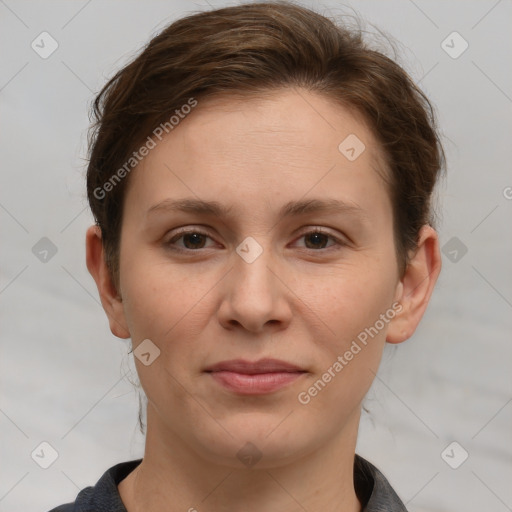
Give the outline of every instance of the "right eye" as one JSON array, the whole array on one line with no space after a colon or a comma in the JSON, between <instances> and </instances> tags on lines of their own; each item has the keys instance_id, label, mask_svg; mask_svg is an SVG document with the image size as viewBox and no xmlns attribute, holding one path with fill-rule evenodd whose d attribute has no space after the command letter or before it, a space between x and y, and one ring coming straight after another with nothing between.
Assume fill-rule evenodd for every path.
<instances>
[{"instance_id":1,"label":"right eye","mask_svg":"<svg viewBox=\"0 0 512 512\"><path fill-rule=\"evenodd\" d=\"M210 238L208 234L197 229L184 229L174 234L174 236L163 244L173 250L181 252L193 251L205 248L204 246L205 238ZM180 247L174 244L181 239L184 246Z\"/></svg>"}]
</instances>

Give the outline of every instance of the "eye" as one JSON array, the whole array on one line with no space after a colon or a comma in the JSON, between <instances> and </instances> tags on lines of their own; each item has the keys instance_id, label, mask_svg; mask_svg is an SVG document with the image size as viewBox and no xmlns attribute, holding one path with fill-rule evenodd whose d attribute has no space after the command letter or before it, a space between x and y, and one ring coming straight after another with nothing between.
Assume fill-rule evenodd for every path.
<instances>
[{"instance_id":1,"label":"eye","mask_svg":"<svg viewBox=\"0 0 512 512\"><path fill-rule=\"evenodd\" d=\"M329 240L329 239L333 241L333 244L329 247L338 246L343 246L347 244L341 240L330 233L326 231L321 228L316 228L302 234L299 239L305 238L305 244L307 249L317 250L326 249L325 245Z\"/></svg>"},{"instance_id":2,"label":"eye","mask_svg":"<svg viewBox=\"0 0 512 512\"><path fill-rule=\"evenodd\" d=\"M179 252L196 251L200 249L205 249L206 240L211 238L208 233L195 229L182 230L174 234L174 236L164 243L165 246ZM327 249L337 246L340 247L348 244L321 228L316 228L302 234L298 239L305 239L305 249L316 251ZM326 246L330 239L333 243L329 246ZM181 239L182 245L176 245Z\"/></svg>"},{"instance_id":3,"label":"eye","mask_svg":"<svg viewBox=\"0 0 512 512\"><path fill-rule=\"evenodd\" d=\"M191 229L189 230L183 230L177 233L169 240L164 244L175 250L184 252L188 250L193 250L200 249L204 248L204 243L206 238L210 238L208 234L203 232L196 229ZM184 246L180 247L174 244L181 238Z\"/></svg>"}]
</instances>

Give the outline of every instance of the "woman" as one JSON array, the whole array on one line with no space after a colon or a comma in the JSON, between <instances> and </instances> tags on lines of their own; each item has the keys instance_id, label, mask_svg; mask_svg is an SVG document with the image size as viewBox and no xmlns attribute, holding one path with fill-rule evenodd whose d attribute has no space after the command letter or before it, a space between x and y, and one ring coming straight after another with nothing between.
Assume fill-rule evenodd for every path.
<instances>
[{"instance_id":1,"label":"woman","mask_svg":"<svg viewBox=\"0 0 512 512\"><path fill-rule=\"evenodd\" d=\"M96 126L91 138L87 182L88 198L97 223L86 234L87 267L94 278L114 335L131 339L139 378L148 400L145 458L118 464L107 471L95 485L80 492L74 504L58 506L52 512L105 510L134 512L185 511L405 511L403 503L379 470L355 453L361 405L377 371L385 343L397 344L411 337L425 311L441 268L438 237L432 225L431 195L444 161L430 104L398 64L365 46L359 32L347 29L310 10L282 1L216 9L177 20L152 40L142 53L108 82L95 101Z\"/></svg>"}]
</instances>

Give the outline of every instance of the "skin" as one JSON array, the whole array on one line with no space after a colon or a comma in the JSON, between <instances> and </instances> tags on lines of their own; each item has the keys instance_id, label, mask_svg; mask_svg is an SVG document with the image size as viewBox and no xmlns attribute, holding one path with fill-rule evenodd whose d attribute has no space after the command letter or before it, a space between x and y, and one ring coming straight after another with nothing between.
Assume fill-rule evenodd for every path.
<instances>
[{"instance_id":1,"label":"skin","mask_svg":"<svg viewBox=\"0 0 512 512\"><path fill-rule=\"evenodd\" d=\"M299 510L356 512L362 509L353 486L353 462L362 401L373 380L386 342L399 343L411 337L424 313L441 268L438 237L430 226L422 227L417 250L404 275L400 277L394 248L391 201L377 169L385 170L381 149L362 119L322 96L299 89L285 89L239 101L231 96L204 100L152 151L129 177L121 234L119 291L115 289L105 264L100 229L91 225L86 234L87 266L95 281L114 336L132 339L134 349L148 338L162 351L148 367L135 358L138 375L148 399L146 447L143 462L119 484L120 495L129 512L194 511L290 512ZM298 379L276 392L248 397L226 390L203 371L208 365L237 358L255 361L264 357L286 360L308 371ZM298 393L309 389L349 346L361 331L372 326L398 300L403 309L306 405L299 403ZM310 213L279 219L276 212L289 200L336 198L361 207L361 215L335 212ZM148 209L163 200L184 197L217 201L233 209L230 217L167 211L148 213ZM337 148L349 134L356 134L367 149L352 163ZM255 239L264 252L249 264L234 250L248 235ZM236 456L245 443L252 442L263 456L253 467L247 467ZM178 253L167 246L182 226L207 233L207 237L174 239L174 246L189 252ZM304 236L320 227L334 238ZM336 238L347 243L337 246Z\"/></svg>"}]
</instances>

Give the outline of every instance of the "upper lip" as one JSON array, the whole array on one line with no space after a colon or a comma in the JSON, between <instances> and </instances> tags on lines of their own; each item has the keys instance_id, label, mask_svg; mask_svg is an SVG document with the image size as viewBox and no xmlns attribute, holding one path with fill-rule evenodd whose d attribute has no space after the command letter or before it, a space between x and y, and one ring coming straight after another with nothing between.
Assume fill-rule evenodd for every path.
<instances>
[{"instance_id":1,"label":"upper lip","mask_svg":"<svg viewBox=\"0 0 512 512\"><path fill-rule=\"evenodd\" d=\"M206 372L227 371L244 374L255 374L281 372L305 372L305 370L295 365L281 360L266 358L253 362L248 361L241 359L223 361L210 366L205 369Z\"/></svg>"}]
</instances>

